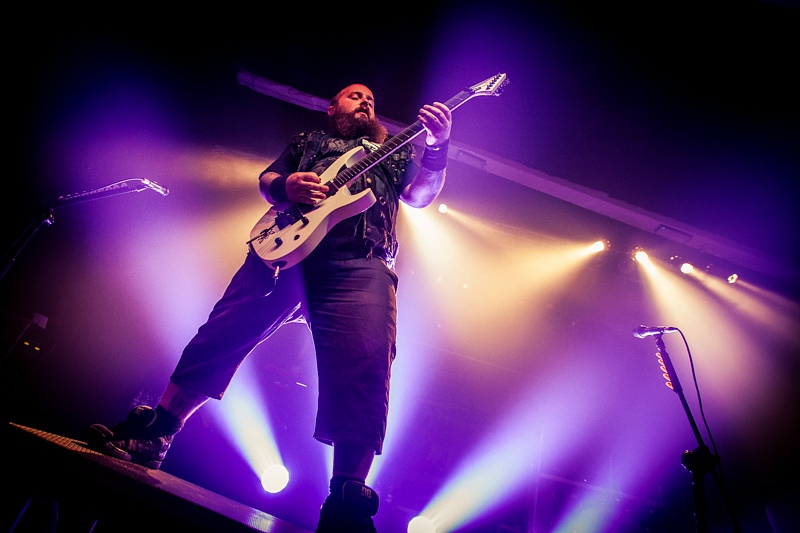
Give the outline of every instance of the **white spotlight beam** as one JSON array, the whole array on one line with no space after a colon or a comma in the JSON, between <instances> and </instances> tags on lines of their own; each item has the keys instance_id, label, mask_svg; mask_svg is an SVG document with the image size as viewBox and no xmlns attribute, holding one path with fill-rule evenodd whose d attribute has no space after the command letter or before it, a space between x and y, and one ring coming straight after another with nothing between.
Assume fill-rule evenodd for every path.
<instances>
[{"instance_id":1,"label":"white spotlight beam","mask_svg":"<svg viewBox=\"0 0 800 533\"><path fill-rule=\"evenodd\" d=\"M779 263L748 247L680 222L611 198L606 193L578 185L502 158L489 152L451 141L449 158L511 181L626 224L630 226L662 237L779 280L793 284L800 276L796 270ZM326 112L328 107L328 100L308 94L288 86L261 77L242 69L237 76L239 84L264 94L312 110ZM390 119L379 117L391 133L397 133L407 126Z\"/></svg>"}]
</instances>

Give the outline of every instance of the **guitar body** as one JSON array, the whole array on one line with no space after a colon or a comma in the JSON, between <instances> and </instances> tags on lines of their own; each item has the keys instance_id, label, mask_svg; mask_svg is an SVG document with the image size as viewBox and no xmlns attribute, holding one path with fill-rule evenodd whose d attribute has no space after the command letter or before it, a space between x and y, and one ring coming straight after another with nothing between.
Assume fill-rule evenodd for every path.
<instances>
[{"instance_id":1,"label":"guitar body","mask_svg":"<svg viewBox=\"0 0 800 533\"><path fill-rule=\"evenodd\" d=\"M363 147L355 147L337 159L320 177L322 183L329 186L328 197L317 205L294 204L282 212L271 208L251 230L251 237L247 244L269 267L276 271L294 266L310 254L333 226L345 219L367 210L377 200L370 188L352 196L346 184L362 175L396 150L424 131L422 124L417 121L389 139L373 152L367 154ZM501 73L464 90L445 103L453 111L465 102L477 96L497 96L508 82L506 75Z\"/></svg>"},{"instance_id":2,"label":"guitar body","mask_svg":"<svg viewBox=\"0 0 800 533\"><path fill-rule=\"evenodd\" d=\"M365 211L375 203L376 199L372 190L368 189L352 195L347 187L343 187L337 192L319 203L304 214L306 220L299 220L279 229L280 212L272 208L258 221L251 231L250 247L271 269L292 267L304 259L319 243L333 226L345 219ZM349 167L365 156L364 148L356 147L339 157L320 177L322 183L327 183L345 167Z\"/></svg>"}]
</instances>

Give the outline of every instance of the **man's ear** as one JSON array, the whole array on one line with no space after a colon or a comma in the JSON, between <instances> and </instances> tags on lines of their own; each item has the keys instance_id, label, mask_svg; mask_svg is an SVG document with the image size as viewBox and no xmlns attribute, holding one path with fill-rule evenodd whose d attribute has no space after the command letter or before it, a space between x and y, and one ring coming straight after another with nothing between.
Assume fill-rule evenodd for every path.
<instances>
[{"instance_id":1,"label":"man's ear","mask_svg":"<svg viewBox=\"0 0 800 533\"><path fill-rule=\"evenodd\" d=\"M328 116L332 116L334 113L334 109L335 109L334 105L329 105L327 112Z\"/></svg>"}]
</instances>

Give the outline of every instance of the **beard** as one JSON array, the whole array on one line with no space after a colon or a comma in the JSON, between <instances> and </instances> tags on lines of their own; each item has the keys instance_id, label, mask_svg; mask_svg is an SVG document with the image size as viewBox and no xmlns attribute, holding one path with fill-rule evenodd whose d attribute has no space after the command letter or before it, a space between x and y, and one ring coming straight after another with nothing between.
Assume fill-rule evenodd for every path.
<instances>
[{"instance_id":1,"label":"beard","mask_svg":"<svg viewBox=\"0 0 800 533\"><path fill-rule=\"evenodd\" d=\"M336 111L333 115L328 115L328 122L333 134L344 139L355 139L361 137L365 137L372 142L379 143L383 143L388 135L387 129L381 124L377 118L367 118L358 116L358 111L351 114Z\"/></svg>"}]
</instances>

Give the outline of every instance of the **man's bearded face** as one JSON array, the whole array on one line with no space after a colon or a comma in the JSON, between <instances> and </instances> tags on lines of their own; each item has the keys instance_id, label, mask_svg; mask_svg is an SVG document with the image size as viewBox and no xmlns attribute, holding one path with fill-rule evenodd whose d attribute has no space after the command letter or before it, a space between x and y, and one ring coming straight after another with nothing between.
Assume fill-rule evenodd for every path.
<instances>
[{"instance_id":1,"label":"man's bearded face","mask_svg":"<svg viewBox=\"0 0 800 533\"><path fill-rule=\"evenodd\" d=\"M368 116L363 110L358 110L348 112L337 109L333 114L329 115L329 123L333 133L342 138L347 139L353 139L365 136L371 141L381 143L386 139L387 132L384 126L379 122L377 118Z\"/></svg>"},{"instance_id":2,"label":"man's bearded face","mask_svg":"<svg viewBox=\"0 0 800 533\"><path fill-rule=\"evenodd\" d=\"M387 135L387 131L374 115L373 105L370 92L368 100L365 96L367 89L362 86L353 86L342 91L336 98L329 109L329 124L333 134L345 139L352 139L364 136L374 142L382 143Z\"/></svg>"}]
</instances>

